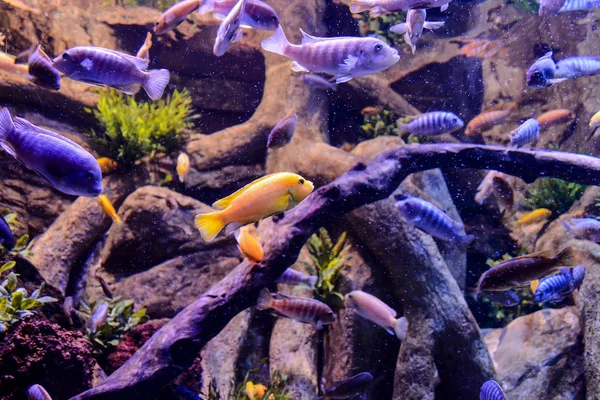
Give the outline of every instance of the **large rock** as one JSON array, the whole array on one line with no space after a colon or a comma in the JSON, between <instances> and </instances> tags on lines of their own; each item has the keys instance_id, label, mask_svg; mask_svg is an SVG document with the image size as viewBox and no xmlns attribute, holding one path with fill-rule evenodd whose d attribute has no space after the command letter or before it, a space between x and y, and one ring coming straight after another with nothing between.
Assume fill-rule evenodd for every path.
<instances>
[{"instance_id":1,"label":"large rock","mask_svg":"<svg viewBox=\"0 0 600 400\"><path fill-rule=\"evenodd\" d=\"M491 331L485 337L485 342L492 357L498 380L511 400L547 399L552 400L580 398L585 391L584 374L584 362L582 336L579 314L575 307L566 307L561 309L546 309L518 318L504 328Z\"/></svg>"}]
</instances>

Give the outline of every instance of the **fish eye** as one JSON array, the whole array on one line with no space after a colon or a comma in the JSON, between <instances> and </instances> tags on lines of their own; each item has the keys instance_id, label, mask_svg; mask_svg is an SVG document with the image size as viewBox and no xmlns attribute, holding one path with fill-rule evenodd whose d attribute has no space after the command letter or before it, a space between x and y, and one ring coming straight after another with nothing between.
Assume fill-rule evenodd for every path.
<instances>
[{"instance_id":1,"label":"fish eye","mask_svg":"<svg viewBox=\"0 0 600 400\"><path fill-rule=\"evenodd\" d=\"M70 55L66 52L64 52L62 56L62 57L64 60L68 60L70 57Z\"/></svg>"},{"instance_id":2,"label":"fish eye","mask_svg":"<svg viewBox=\"0 0 600 400\"><path fill-rule=\"evenodd\" d=\"M374 48L375 52L378 52L382 50L383 48L382 44L376 44Z\"/></svg>"},{"instance_id":3,"label":"fish eye","mask_svg":"<svg viewBox=\"0 0 600 400\"><path fill-rule=\"evenodd\" d=\"M300 185L303 185L305 182L306 181L302 178L300 178L298 182Z\"/></svg>"}]
</instances>

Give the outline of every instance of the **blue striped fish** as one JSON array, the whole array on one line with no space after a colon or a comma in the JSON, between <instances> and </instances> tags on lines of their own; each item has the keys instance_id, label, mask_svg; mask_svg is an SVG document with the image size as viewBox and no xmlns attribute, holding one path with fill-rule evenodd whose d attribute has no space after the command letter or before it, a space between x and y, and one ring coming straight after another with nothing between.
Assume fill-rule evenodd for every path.
<instances>
[{"instance_id":1,"label":"blue striped fish","mask_svg":"<svg viewBox=\"0 0 600 400\"><path fill-rule=\"evenodd\" d=\"M482 386L480 392L480 400L506 400L507 398L499 384L494 380L487 380Z\"/></svg>"},{"instance_id":2,"label":"blue striped fish","mask_svg":"<svg viewBox=\"0 0 600 400\"><path fill-rule=\"evenodd\" d=\"M594 218L572 218L568 221L562 221L562 225L564 226L568 233L572 234L578 239L588 240L598 242L600 242L600 221Z\"/></svg>"},{"instance_id":3,"label":"blue striped fish","mask_svg":"<svg viewBox=\"0 0 600 400\"><path fill-rule=\"evenodd\" d=\"M571 57L561 60L556 63L556 72L555 76L558 78L575 78L600 74L600 57L594 57L582 56L580 57Z\"/></svg>"},{"instance_id":4,"label":"blue striped fish","mask_svg":"<svg viewBox=\"0 0 600 400\"><path fill-rule=\"evenodd\" d=\"M533 63L528 70L526 74L526 82L527 86L535 88L544 88L556 84L565 80L567 78L560 78L556 77L556 65L552 58L553 52L548 52Z\"/></svg>"},{"instance_id":5,"label":"blue striped fish","mask_svg":"<svg viewBox=\"0 0 600 400\"><path fill-rule=\"evenodd\" d=\"M562 301L567 295L579 287L582 283L585 277L585 268L583 265L579 265L572 269L564 267L562 268L560 273L548 277L542 278L535 292L534 297L535 301L539 303L549 302L553 303Z\"/></svg>"},{"instance_id":6,"label":"blue striped fish","mask_svg":"<svg viewBox=\"0 0 600 400\"><path fill-rule=\"evenodd\" d=\"M567 0L564 4L559 10L559 12L575 11L580 10L587 10L595 8L600 8L600 0Z\"/></svg>"},{"instance_id":7,"label":"blue striped fish","mask_svg":"<svg viewBox=\"0 0 600 400\"><path fill-rule=\"evenodd\" d=\"M402 217L419 229L437 238L445 241L452 242L463 248L468 246L474 238L472 235L463 235L460 233L462 225L453 220L443 211L429 202L415 197L410 197L396 202Z\"/></svg>"},{"instance_id":8,"label":"blue striped fish","mask_svg":"<svg viewBox=\"0 0 600 400\"><path fill-rule=\"evenodd\" d=\"M33 384L29 389L27 393L28 393L28 400L52 400L52 399L48 393L42 386L38 384Z\"/></svg>"},{"instance_id":9,"label":"blue striped fish","mask_svg":"<svg viewBox=\"0 0 600 400\"><path fill-rule=\"evenodd\" d=\"M529 143L535 140L539 135L540 129L540 125L538 121L534 118L530 118L522 124L510 134L511 145L519 147Z\"/></svg>"},{"instance_id":10,"label":"blue striped fish","mask_svg":"<svg viewBox=\"0 0 600 400\"><path fill-rule=\"evenodd\" d=\"M451 133L460 129L464 126L464 122L456 115L454 113L442 111L433 111L418 116L408 123L404 123L399 121L397 123L399 129L397 134L402 135L408 133L414 136L432 136Z\"/></svg>"}]
</instances>

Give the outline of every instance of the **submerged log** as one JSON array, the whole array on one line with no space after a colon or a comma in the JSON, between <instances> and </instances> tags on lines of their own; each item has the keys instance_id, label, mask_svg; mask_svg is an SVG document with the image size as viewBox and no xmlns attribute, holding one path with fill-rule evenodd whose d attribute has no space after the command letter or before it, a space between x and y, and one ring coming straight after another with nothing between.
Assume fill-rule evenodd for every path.
<instances>
[{"instance_id":1,"label":"submerged log","mask_svg":"<svg viewBox=\"0 0 600 400\"><path fill-rule=\"evenodd\" d=\"M266 257L260 264L252 265L245 261L193 303L187 307L160 330L124 365L97 387L75 396L72 400L91 399L140 399L173 379L187 368L207 342L219 333L235 315L255 304L260 289L270 284L288 267L294 263L307 238L319 227L359 207L387 198L409 174L433 168L465 168L494 169L520 177L529 183L539 176L550 176L586 184L600 185L600 159L581 155L539 150L509 149L502 147L462 144L435 144L402 147L383 153L368 164L360 163L333 182L320 188L299 205L274 224L274 228L263 237ZM478 343L473 343L457 355L436 349L445 356L445 368L461 369L460 361L481 357ZM473 319L467 316L461 329L448 330L459 337L444 337L445 342L481 341ZM459 379L453 383L458 387L472 387L467 382L472 378L466 374L452 374Z\"/></svg>"}]
</instances>

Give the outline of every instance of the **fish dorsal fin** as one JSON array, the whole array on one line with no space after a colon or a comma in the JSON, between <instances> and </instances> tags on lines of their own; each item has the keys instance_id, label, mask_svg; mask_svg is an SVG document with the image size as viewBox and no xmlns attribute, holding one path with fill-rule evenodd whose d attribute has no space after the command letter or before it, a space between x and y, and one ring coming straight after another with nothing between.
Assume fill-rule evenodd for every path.
<instances>
[{"instance_id":1,"label":"fish dorsal fin","mask_svg":"<svg viewBox=\"0 0 600 400\"><path fill-rule=\"evenodd\" d=\"M301 44L303 45L308 44L315 43L319 42L323 40L323 38L319 38L308 34L304 31L301 28L300 30L302 35L302 39Z\"/></svg>"},{"instance_id":2,"label":"fish dorsal fin","mask_svg":"<svg viewBox=\"0 0 600 400\"><path fill-rule=\"evenodd\" d=\"M232 202L250 188L258 183L263 181L277 174L269 174L250 183L246 185L232 194L213 203L212 207L219 210L222 210L230 206Z\"/></svg>"},{"instance_id":3,"label":"fish dorsal fin","mask_svg":"<svg viewBox=\"0 0 600 400\"><path fill-rule=\"evenodd\" d=\"M50 136L60 140L83 150L83 149L80 145L69 139L52 131L46 130L30 123L30 122L24 119L15 116L14 120L15 129L22 131L33 130L38 133Z\"/></svg>"},{"instance_id":4,"label":"fish dorsal fin","mask_svg":"<svg viewBox=\"0 0 600 400\"><path fill-rule=\"evenodd\" d=\"M523 259L534 258L551 258L550 252L548 250L544 250L542 251L541 251L513 258L511 260Z\"/></svg>"},{"instance_id":5,"label":"fish dorsal fin","mask_svg":"<svg viewBox=\"0 0 600 400\"><path fill-rule=\"evenodd\" d=\"M546 59L552 59L553 53L554 52L550 51L546 53L541 57L540 56L539 60Z\"/></svg>"},{"instance_id":6,"label":"fish dorsal fin","mask_svg":"<svg viewBox=\"0 0 600 400\"><path fill-rule=\"evenodd\" d=\"M106 51L114 54L135 64L138 69L143 70L147 70L149 65L149 60L147 60L140 58L127 54L113 50L107 49L103 49Z\"/></svg>"},{"instance_id":7,"label":"fish dorsal fin","mask_svg":"<svg viewBox=\"0 0 600 400\"><path fill-rule=\"evenodd\" d=\"M516 109L517 105L515 102L510 102L506 103L501 103L486 109L481 113L485 113L493 111L512 111Z\"/></svg>"},{"instance_id":8,"label":"fish dorsal fin","mask_svg":"<svg viewBox=\"0 0 600 400\"><path fill-rule=\"evenodd\" d=\"M275 294L274 297L275 300L289 300L293 298L289 296L278 292L278 293Z\"/></svg>"}]
</instances>

